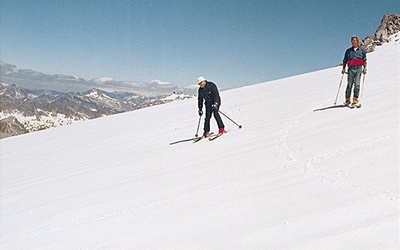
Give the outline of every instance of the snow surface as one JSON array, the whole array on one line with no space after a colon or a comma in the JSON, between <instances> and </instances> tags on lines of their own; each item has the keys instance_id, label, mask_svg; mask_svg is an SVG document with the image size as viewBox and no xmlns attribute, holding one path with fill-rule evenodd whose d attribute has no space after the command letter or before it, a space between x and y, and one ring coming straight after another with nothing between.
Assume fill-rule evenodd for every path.
<instances>
[{"instance_id":1,"label":"snow surface","mask_svg":"<svg viewBox=\"0 0 400 250\"><path fill-rule=\"evenodd\" d=\"M192 137L196 132L198 118L195 98L97 119L1 140L0 200L1 204L0 249L399 249L399 117L400 43L390 42L368 54L369 71L366 77L361 109L329 108L314 113L314 109L332 106L338 89L341 68L337 67L269 82L221 92L222 102L221 110L242 126L242 130L223 117L229 133L214 141L203 140L195 144L188 142L169 146L173 141ZM340 91L339 102L344 100L345 79ZM216 131L214 119L211 128Z\"/></svg>"}]
</instances>

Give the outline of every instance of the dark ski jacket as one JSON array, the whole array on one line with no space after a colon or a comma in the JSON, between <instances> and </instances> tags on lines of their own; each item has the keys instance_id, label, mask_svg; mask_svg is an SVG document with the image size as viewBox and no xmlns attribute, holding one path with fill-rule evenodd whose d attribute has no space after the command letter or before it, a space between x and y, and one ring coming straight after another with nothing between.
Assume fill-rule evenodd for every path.
<instances>
[{"instance_id":1,"label":"dark ski jacket","mask_svg":"<svg viewBox=\"0 0 400 250\"><path fill-rule=\"evenodd\" d=\"M343 61L343 67L345 67L347 63L348 67L355 67L366 66L366 62L367 58L366 57L366 53L365 49L361 46L359 46L356 50L352 47L346 50L345 55Z\"/></svg>"},{"instance_id":2,"label":"dark ski jacket","mask_svg":"<svg viewBox=\"0 0 400 250\"><path fill-rule=\"evenodd\" d=\"M203 107L203 99L204 101L206 106L210 106L216 102L220 107L221 103L221 100L219 94L219 92L215 84L212 82L207 81L207 82L204 88L202 88L200 87L198 91L198 107L200 111Z\"/></svg>"}]
</instances>

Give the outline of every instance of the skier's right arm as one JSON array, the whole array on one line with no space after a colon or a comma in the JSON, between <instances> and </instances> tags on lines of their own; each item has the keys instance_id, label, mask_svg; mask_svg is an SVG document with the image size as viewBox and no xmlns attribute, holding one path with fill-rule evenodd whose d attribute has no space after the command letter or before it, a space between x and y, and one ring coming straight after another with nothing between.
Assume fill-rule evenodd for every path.
<instances>
[{"instance_id":1,"label":"skier's right arm","mask_svg":"<svg viewBox=\"0 0 400 250\"><path fill-rule=\"evenodd\" d=\"M341 73L344 74L345 72L346 67L348 59L348 50L346 50L342 64L343 64L343 67Z\"/></svg>"},{"instance_id":2,"label":"skier's right arm","mask_svg":"<svg viewBox=\"0 0 400 250\"><path fill-rule=\"evenodd\" d=\"M203 98L200 92L200 90L199 88L198 95L198 110L200 117L203 113L202 111L203 105Z\"/></svg>"}]
</instances>

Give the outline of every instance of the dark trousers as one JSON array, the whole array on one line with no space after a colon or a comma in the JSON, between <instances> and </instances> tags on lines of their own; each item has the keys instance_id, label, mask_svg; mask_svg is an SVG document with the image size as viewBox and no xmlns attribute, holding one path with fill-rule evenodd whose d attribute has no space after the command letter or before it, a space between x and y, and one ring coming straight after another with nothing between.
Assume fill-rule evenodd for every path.
<instances>
[{"instance_id":1,"label":"dark trousers","mask_svg":"<svg viewBox=\"0 0 400 250\"><path fill-rule=\"evenodd\" d=\"M220 116L218 110L213 110L211 106L212 105L206 105L206 111L204 125L204 132L209 132L210 130L210 120L213 113L214 117L216 120L219 129L224 128L224 125Z\"/></svg>"},{"instance_id":2,"label":"dark trousers","mask_svg":"<svg viewBox=\"0 0 400 250\"><path fill-rule=\"evenodd\" d=\"M362 67L349 67L348 70L348 82L345 95L347 97L345 98L350 98L353 86L354 84L354 92L353 97L357 98L359 97L360 87L360 80L362 72Z\"/></svg>"}]
</instances>

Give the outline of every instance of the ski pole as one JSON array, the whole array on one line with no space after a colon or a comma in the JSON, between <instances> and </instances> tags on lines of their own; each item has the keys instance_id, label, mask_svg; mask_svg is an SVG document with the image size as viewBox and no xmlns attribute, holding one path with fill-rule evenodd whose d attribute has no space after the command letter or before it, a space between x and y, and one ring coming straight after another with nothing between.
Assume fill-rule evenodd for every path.
<instances>
[{"instance_id":1,"label":"ski pole","mask_svg":"<svg viewBox=\"0 0 400 250\"><path fill-rule=\"evenodd\" d=\"M199 122L198 120L197 130L195 136L196 137L198 137L198 133L201 119L201 116L199 116Z\"/></svg>"},{"instance_id":2,"label":"ski pole","mask_svg":"<svg viewBox=\"0 0 400 250\"><path fill-rule=\"evenodd\" d=\"M361 97L362 99L363 95L365 84L365 73L363 76L363 82L361 92Z\"/></svg>"},{"instance_id":3,"label":"ski pole","mask_svg":"<svg viewBox=\"0 0 400 250\"><path fill-rule=\"evenodd\" d=\"M238 129L243 128L241 127L243 126L238 124L229 117L222 112L222 111L219 110L217 111L223 115L232 122L240 128Z\"/></svg>"},{"instance_id":4,"label":"ski pole","mask_svg":"<svg viewBox=\"0 0 400 250\"><path fill-rule=\"evenodd\" d=\"M336 105L338 97L342 82L344 74L342 74L342 75L339 86L336 97L334 104L335 105Z\"/></svg>"}]
</instances>

